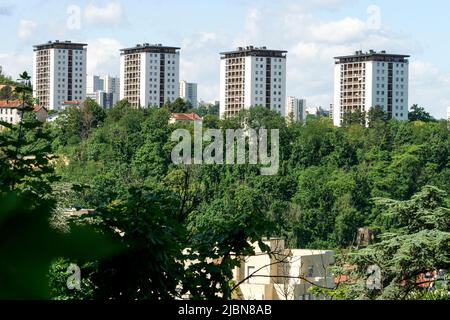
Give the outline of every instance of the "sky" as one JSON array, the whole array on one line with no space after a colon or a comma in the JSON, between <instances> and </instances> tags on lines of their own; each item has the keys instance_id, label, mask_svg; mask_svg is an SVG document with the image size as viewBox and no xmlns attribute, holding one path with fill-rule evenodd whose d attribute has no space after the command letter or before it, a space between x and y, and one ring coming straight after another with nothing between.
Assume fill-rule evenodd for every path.
<instances>
[{"instance_id":1,"label":"sky","mask_svg":"<svg viewBox=\"0 0 450 320\"><path fill-rule=\"evenodd\" d=\"M385 50L390 53L410 55L410 105L418 104L424 107L435 117L443 119L450 104L450 43L449 39L450 21L447 17L450 10L450 2L446 0L410 1L402 0L192 0L80 0L0 0L0 64L6 74L16 76L24 70L32 71L32 46L52 40L69 40L88 44L88 74L119 75L119 49L133 46L139 43L160 43L164 45L181 47L180 79L198 83L199 99L206 101L219 100L219 53L241 46L253 45L289 51L287 66L287 95L307 99L308 106L321 106L328 108L333 98L334 56L351 54L358 50Z\"/></svg>"}]
</instances>

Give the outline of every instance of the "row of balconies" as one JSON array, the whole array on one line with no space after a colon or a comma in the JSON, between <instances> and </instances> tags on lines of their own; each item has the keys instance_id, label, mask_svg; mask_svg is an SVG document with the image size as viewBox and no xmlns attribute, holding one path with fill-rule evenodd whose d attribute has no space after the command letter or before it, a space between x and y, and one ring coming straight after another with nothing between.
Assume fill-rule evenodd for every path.
<instances>
[{"instance_id":1,"label":"row of balconies","mask_svg":"<svg viewBox=\"0 0 450 320\"><path fill-rule=\"evenodd\" d=\"M231 70L244 70L244 65L234 65L236 66L231 66L227 67L227 70L225 71L229 72Z\"/></svg>"},{"instance_id":2,"label":"row of balconies","mask_svg":"<svg viewBox=\"0 0 450 320\"><path fill-rule=\"evenodd\" d=\"M230 72L226 74L226 79L231 78L241 77L245 77L245 72Z\"/></svg>"},{"instance_id":3,"label":"row of balconies","mask_svg":"<svg viewBox=\"0 0 450 320\"><path fill-rule=\"evenodd\" d=\"M243 58L229 58L231 59L227 59L226 62L227 65L230 64L244 63L245 59Z\"/></svg>"},{"instance_id":4,"label":"row of balconies","mask_svg":"<svg viewBox=\"0 0 450 320\"><path fill-rule=\"evenodd\" d=\"M245 83L245 79L241 77L233 77L235 78L230 78L226 80L226 84L243 84Z\"/></svg>"}]
</instances>

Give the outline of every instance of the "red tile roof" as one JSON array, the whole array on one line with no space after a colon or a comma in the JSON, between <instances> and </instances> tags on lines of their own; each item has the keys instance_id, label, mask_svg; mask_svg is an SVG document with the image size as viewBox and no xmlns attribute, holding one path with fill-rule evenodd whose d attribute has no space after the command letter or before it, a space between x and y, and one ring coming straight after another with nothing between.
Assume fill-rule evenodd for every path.
<instances>
[{"instance_id":1,"label":"red tile roof","mask_svg":"<svg viewBox=\"0 0 450 320\"><path fill-rule=\"evenodd\" d=\"M80 101L64 101L63 105L81 105L82 102Z\"/></svg>"},{"instance_id":2,"label":"red tile roof","mask_svg":"<svg viewBox=\"0 0 450 320\"><path fill-rule=\"evenodd\" d=\"M18 108L22 106L23 102L19 100L0 100L0 108Z\"/></svg>"},{"instance_id":3,"label":"red tile roof","mask_svg":"<svg viewBox=\"0 0 450 320\"><path fill-rule=\"evenodd\" d=\"M48 111L45 107L37 105L34 105L33 107L33 111L37 113L38 112L43 109L47 112Z\"/></svg>"},{"instance_id":4,"label":"red tile roof","mask_svg":"<svg viewBox=\"0 0 450 320\"><path fill-rule=\"evenodd\" d=\"M176 120L182 120L195 121L199 121L203 120L201 117L194 113L188 113L190 114L184 113L174 113L173 115L172 113L172 118Z\"/></svg>"},{"instance_id":5,"label":"red tile roof","mask_svg":"<svg viewBox=\"0 0 450 320\"><path fill-rule=\"evenodd\" d=\"M18 108L22 107L23 103L23 101L17 100L0 100L0 108ZM34 105L33 107L33 111L35 112L39 112L42 108L43 109L47 111L47 109L43 107L38 105Z\"/></svg>"}]
</instances>

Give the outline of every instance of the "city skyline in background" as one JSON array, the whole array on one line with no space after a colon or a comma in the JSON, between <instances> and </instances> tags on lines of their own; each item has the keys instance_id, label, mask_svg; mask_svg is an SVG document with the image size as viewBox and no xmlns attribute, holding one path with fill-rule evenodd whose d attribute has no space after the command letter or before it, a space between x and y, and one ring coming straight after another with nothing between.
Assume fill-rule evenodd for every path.
<instances>
[{"instance_id":1,"label":"city skyline in background","mask_svg":"<svg viewBox=\"0 0 450 320\"><path fill-rule=\"evenodd\" d=\"M424 107L437 118L445 118L450 104L450 96L447 92L450 84L450 70L445 54L448 44L444 42L445 28L441 27L450 4L441 1L411 6L410 2L366 1L359 0L253 1L249 0L216 1L212 4L205 1L186 2L182 1L80 1L47 1L37 0L20 3L5 0L0 2L1 36L3 40L0 46L0 64L7 75L16 76L25 69L32 73L33 45L55 39L78 41L88 44L87 74L119 75L120 50L142 42L159 43L181 47L180 64L180 79L198 83L198 98L207 101L219 100L220 52L232 50L240 46L253 45L288 51L287 62L287 95L306 99L310 105L328 107L333 102L334 56L352 54L358 50L385 50L391 53L411 55L410 64L410 105L416 103Z\"/></svg>"}]
</instances>

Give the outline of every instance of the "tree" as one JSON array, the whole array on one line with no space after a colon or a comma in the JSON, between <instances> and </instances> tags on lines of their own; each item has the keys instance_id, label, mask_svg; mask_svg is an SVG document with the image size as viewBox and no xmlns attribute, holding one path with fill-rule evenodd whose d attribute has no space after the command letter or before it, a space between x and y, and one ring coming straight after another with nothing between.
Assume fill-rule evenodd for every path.
<instances>
[{"instance_id":1,"label":"tree","mask_svg":"<svg viewBox=\"0 0 450 320\"><path fill-rule=\"evenodd\" d=\"M48 272L52 261L59 257L66 257L70 259L85 258L97 259L105 256L113 250L109 243L102 237L85 228L73 227L69 233L61 233L51 227L49 222L56 205L55 200L52 196L52 183L58 179L50 162L54 160L51 154L50 138L42 128L42 124L33 117L28 117L29 109L22 108L22 120L19 125L12 125L4 122L0 122L6 129L0 132L0 232L1 236L0 241L0 299L46 299L50 297L50 289L48 283ZM23 81L17 89L25 104L31 90L28 73L24 73L20 76Z\"/></svg>"},{"instance_id":2,"label":"tree","mask_svg":"<svg viewBox=\"0 0 450 320\"><path fill-rule=\"evenodd\" d=\"M178 199L167 193L142 189L130 189L127 198L114 201L104 207L98 208L95 214L87 219L92 220L95 228L110 236L122 245L123 250L110 258L98 262L90 277L94 287L92 298L103 300L113 299L115 300L172 299L179 296L177 289L184 276L183 249L185 229L176 219Z\"/></svg>"},{"instance_id":3,"label":"tree","mask_svg":"<svg viewBox=\"0 0 450 320\"><path fill-rule=\"evenodd\" d=\"M13 89L8 84L1 89L0 90L0 100L9 100L13 99Z\"/></svg>"},{"instance_id":4,"label":"tree","mask_svg":"<svg viewBox=\"0 0 450 320\"><path fill-rule=\"evenodd\" d=\"M411 108L410 112L409 113L409 120L413 122L415 121L419 121L428 122L434 121L434 118L427 112L426 112L425 108L421 107L416 104L414 104Z\"/></svg>"},{"instance_id":5,"label":"tree","mask_svg":"<svg viewBox=\"0 0 450 320\"><path fill-rule=\"evenodd\" d=\"M450 266L450 210L448 206L448 195L438 188L427 186L409 200L401 201L386 199L375 199L382 212L378 224L382 231L381 242L374 244L363 250L353 253L349 258L351 263L357 266L354 276L359 279L353 287L367 278L365 274L370 265L377 265L381 270L380 286L375 291L359 286L359 296L374 299L378 298L385 299L405 299L410 298L412 294L419 297L427 292L420 286L424 284L419 279L422 274L442 269L447 270Z\"/></svg>"},{"instance_id":6,"label":"tree","mask_svg":"<svg viewBox=\"0 0 450 320\"><path fill-rule=\"evenodd\" d=\"M366 124L366 113L362 111L358 110L354 111L345 113L343 117L343 126L360 125L365 126Z\"/></svg>"},{"instance_id":7,"label":"tree","mask_svg":"<svg viewBox=\"0 0 450 320\"><path fill-rule=\"evenodd\" d=\"M388 114L385 112L383 107L379 106L374 106L376 107L371 108L368 113L368 122L369 128L371 128L384 127L386 124L388 120Z\"/></svg>"},{"instance_id":8,"label":"tree","mask_svg":"<svg viewBox=\"0 0 450 320\"><path fill-rule=\"evenodd\" d=\"M165 108L169 110L172 113L186 113L191 107L185 100L181 98L177 98L176 100L172 102L173 103L168 102L165 104Z\"/></svg>"}]
</instances>

